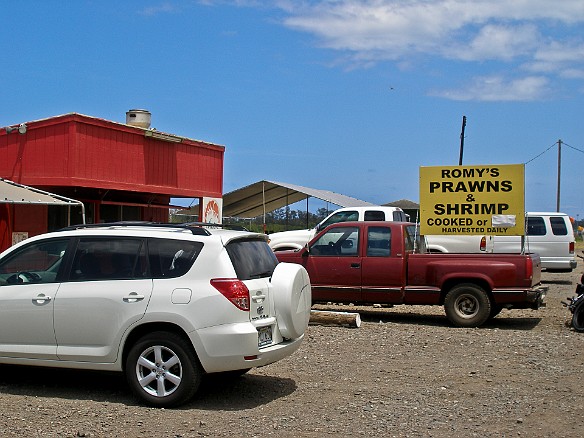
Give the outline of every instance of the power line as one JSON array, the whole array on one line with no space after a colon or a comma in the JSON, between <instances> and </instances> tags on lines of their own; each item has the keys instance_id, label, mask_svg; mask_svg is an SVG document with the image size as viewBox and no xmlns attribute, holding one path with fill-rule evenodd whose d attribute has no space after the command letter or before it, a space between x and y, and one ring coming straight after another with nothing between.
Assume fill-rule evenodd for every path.
<instances>
[{"instance_id":1,"label":"power line","mask_svg":"<svg viewBox=\"0 0 584 438\"><path fill-rule=\"evenodd\" d=\"M558 145L558 141L554 143L545 150L531 159L525 162L524 164L527 164L533 161L541 156L557 145ZM562 146L567 146L574 150L579 152L584 153L584 150L575 147L565 143L562 141Z\"/></svg>"},{"instance_id":2,"label":"power line","mask_svg":"<svg viewBox=\"0 0 584 438\"><path fill-rule=\"evenodd\" d=\"M534 160L538 158L542 155L549 151L551 148L557 145L557 142L555 142L549 147L545 150L536 156L529 160L524 163L525 164L527 164Z\"/></svg>"},{"instance_id":3,"label":"power line","mask_svg":"<svg viewBox=\"0 0 584 438\"><path fill-rule=\"evenodd\" d=\"M579 149L563 142L562 141L562 145L570 147L570 148L579 152L584 153L584 150Z\"/></svg>"}]
</instances>

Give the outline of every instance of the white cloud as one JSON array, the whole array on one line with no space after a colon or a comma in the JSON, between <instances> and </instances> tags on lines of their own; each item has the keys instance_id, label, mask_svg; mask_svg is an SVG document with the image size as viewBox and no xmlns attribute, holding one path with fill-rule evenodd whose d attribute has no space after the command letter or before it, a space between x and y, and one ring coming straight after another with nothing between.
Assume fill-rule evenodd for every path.
<instances>
[{"instance_id":1,"label":"white cloud","mask_svg":"<svg viewBox=\"0 0 584 438\"><path fill-rule=\"evenodd\" d=\"M287 14L282 23L292 29L314 35L319 46L338 51L340 60L349 66L368 67L382 61L392 61L409 64L417 59L430 60L456 60L484 65L489 62L505 63L506 74L528 71L535 75L507 82L500 78L494 81L479 77L465 95L482 100L532 100L543 95L549 81L554 77L579 79L579 72L584 70L584 47L582 25L584 21L584 3L580 0L563 0L556 2L545 0L358 0L286 1L282 0L275 4ZM461 99L457 92L443 92L444 97Z\"/></svg>"},{"instance_id":2,"label":"white cloud","mask_svg":"<svg viewBox=\"0 0 584 438\"><path fill-rule=\"evenodd\" d=\"M166 2L160 4L156 6L152 6L144 7L141 12L142 15L151 16L157 15L161 13L173 13L178 11L178 8L170 3Z\"/></svg>"},{"instance_id":3,"label":"white cloud","mask_svg":"<svg viewBox=\"0 0 584 438\"><path fill-rule=\"evenodd\" d=\"M454 100L465 101L475 100L482 101L532 101L541 99L546 97L549 92L549 80L541 76L531 76L523 78L511 80L507 80L501 76L476 77L471 84L461 89L443 90L430 92L430 95Z\"/></svg>"}]
</instances>

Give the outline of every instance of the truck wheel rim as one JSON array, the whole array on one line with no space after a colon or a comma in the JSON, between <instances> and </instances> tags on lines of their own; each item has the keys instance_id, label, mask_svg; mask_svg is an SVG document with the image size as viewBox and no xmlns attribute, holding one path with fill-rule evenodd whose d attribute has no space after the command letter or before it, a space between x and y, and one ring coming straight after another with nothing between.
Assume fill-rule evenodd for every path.
<instances>
[{"instance_id":1,"label":"truck wheel rim","mask_svg":"<svg viewBox=\"0 0 584 438\"><path fill-rule=\"evenodd\" d=\"M479 303L477 299L473 296L469 294L462 294L456 299L454 308L456 312L460 317L464 318L469 319L477 315L479 308Z\"/></svg>"},{"instance_id":2,"label":"truck wheel rim","mask_svg":"<svg viewBox=\"0 0 584 438\"><path fill-rule=\"evenodd\" d=\"M164 397L169 395L176 391L180 385L183 374L182 365L178 356L170 349L166 347L157 345L148 348L141 353L136 365L136 373L137 381L144 391L150 395L157 397Z\"/></svg>"}]
</instances>

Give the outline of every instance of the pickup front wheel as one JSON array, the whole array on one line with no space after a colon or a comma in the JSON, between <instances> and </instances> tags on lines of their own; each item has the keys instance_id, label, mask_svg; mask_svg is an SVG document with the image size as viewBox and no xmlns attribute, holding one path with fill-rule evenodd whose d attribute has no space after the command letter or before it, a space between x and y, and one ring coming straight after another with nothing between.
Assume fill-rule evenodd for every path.
<instances>
[{"instance_id":1,"label":"pickup front wheel","mask_svg":"<svg viewBox=\"0 0 584 438\"><path fill-rule=\"evenodd\" d=\"M463 327L477 327L483 324L489 317L491 313L491 302L486 292L480 287L474 284L464 283L453 287L447 294L445 298L444 305L446 315L450 322L456 326Z\"/></svg>"}]
</instances>

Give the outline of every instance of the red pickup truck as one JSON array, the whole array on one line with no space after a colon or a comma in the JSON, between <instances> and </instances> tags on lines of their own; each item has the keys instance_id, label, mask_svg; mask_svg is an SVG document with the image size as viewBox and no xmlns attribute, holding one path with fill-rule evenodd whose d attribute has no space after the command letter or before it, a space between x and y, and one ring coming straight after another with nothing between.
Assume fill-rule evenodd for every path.
<instances>
[{"instance_id":1,"label":"red pickup truck","mask_svg":"<svg viewBox=\"0 0 584 438\"><path fill-rule=\"evenodd\" d=\"M539 254L446 254L426 253L424 237L419 235L415 224L402 222L342 222L330 226L318 233L303 249L292 251L280 251L275 253L279 260L303 265L308 271L312 286L312 302L338 302L361 304L382 304L443 305L447 316L452 324L463 327L475 327L494 317L504 308L529 308L536 309L543 306L547 288L540 285L541 268Z\"/></svg>"}]
</instances>

